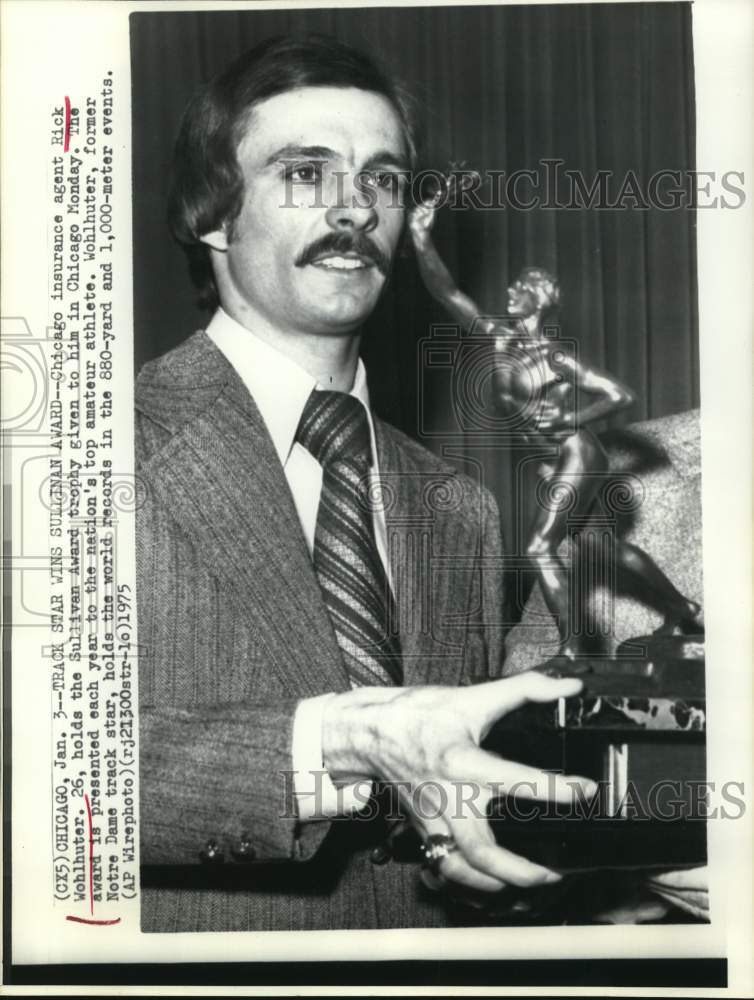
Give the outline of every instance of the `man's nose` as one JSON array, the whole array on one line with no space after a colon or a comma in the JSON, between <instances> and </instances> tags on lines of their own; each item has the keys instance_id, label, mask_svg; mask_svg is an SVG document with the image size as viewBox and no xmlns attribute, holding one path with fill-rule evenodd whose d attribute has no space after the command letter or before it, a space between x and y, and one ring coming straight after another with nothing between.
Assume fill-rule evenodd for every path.
<instances>
[{"instance_id":1,"label":"man's nose","mask_svg":"<svg viewBox=\"0 0 754 1000\"><path fill-rule=\"evenodd\" d=\"M340 190L331 205L326 212L326 220L329 226L335 230L344 230L370 232L377 226L378 216L374 205L370 204L367 193L357 191L353 185L346 185L344 189Z\"/></svg>"}]
</instances>

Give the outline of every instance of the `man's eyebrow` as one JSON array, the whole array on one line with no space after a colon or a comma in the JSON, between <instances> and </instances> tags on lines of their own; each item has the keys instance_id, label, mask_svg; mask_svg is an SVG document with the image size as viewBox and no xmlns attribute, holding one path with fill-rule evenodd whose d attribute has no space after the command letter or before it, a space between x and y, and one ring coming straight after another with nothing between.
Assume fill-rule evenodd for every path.
<instances>
[{"instance_id":1,"label":"man's eyebrow","mask_svg":"<svg viewBox=\"0 0 754 1000\"><path fill-rule=\"evenodd\" d=\"M317 160L332 160L340 158L340 154L331 148L322 146L303 146L295 144L288 144L273 152L265 161L265 166L269 166L282 161L302 159ZM392 167L399 170L408 171L410 167L409 159L402 153L385 149L378 151L370 156L361 170L368 170L378 167Z\"/></svg>"},{"instance_id":2,"label":"man's eyebrow","mask_svg":"<svg viewBox=\"0 0 754 1000\"><path fill-rule=\"evenodd\" d=\"M323 160L328 160L338 158L339 154L335 151L327 147L317 146L302 146L295 144L289 144L282 147L270 155L266 160L264 165L269 166L280 161L300 159Z\"/></svg>"},{"instance_id":3,"label":"man's eyebrow","mask_svg":"<svg viewBox=\"0 0 754 1000\"><path fill-rule=\"evenodd\" d=\"M362 170L368 170L377 167L393 167L403 171L408 171L410 167L410 163L408 157L403 154L388 150L381 150L371 155L362 168Z\"/></svg>"}]
</instances>

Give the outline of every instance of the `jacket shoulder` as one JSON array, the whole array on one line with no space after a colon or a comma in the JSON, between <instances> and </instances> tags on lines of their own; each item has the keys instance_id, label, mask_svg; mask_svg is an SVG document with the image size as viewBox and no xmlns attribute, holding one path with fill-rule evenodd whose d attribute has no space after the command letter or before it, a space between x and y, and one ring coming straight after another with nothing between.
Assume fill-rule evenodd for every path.
<instances>
[{"instance_id":1,"label":"jacket shoulder","mask_svg":"<svg viewBox=\"0 0 754 1000\"><path fill-rule=\"evenodd\" d=\"M165 385L201 383L206 380L208 368L214 367L212 360L218 352L204 331L199 330L175 347L143 364L137 376L137 389L155 385Z\"/></svg>"},{"instance_id":2,"label":"jacket shoulder","mask_svg":"<svg viewBox=\"0 0 754 1000\"><path fill-rule=\"evenodd\" d=\"M401 457L402 461L414 466L420 471L439 473L452 476L461 474L456 467L444 460L414 439L387 422L377 418L375 422L378 435L382 435L387 443L395 449Z\"/></svg>"},{"instance_id":3,"label":"jacket shoulder","mask_svg":"<svg viewBox=\"0 0 754 1000\"><path fill-rule=\"evenodd\" d=\"M378 436L382 438L383 446L380 450L380 472L414 473L418 478L429 477L438 480L446 480L453 496L461 496L465 499L458 508L463 514L478 509L480 504L493 518L498 516L497 502L490 490L473 477L462 471L401 431L378 418L375 422Z\"/></svg>"},{"instance_id":4,"label":"jacket shoulder","mask_svg":"<svg viewBox=\"0 0 754 1000\"><path fill-rule=\"evenodd\" d=\"M135 439L137 463L145 462L197 415L212 405L229 379L228 363L203 331L199 331L172 350L144 364L138 374L135 384Z\"/></svg>"}]
</instances>

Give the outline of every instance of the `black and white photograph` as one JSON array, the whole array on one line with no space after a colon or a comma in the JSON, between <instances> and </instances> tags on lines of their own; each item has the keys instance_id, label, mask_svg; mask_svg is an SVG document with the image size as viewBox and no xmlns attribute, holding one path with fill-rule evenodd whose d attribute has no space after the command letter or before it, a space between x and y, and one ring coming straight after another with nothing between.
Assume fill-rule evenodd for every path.
<instances>
[{"instance_id":1,"label":"black and white photograph","mask_svg":"<svg viewBox=\"0 0 754 1000\"><path fill-rule=\"evenodd\" d=\"M693 60L690 4L437 7L132 14L136 463L149 498L137 513L137 589L140 653L142 927L144 931L301 930L495 925L706 921L704 618L701 539ZM741 201L740 178L718 178L719 196Z\"/></svg>"},{"instance_id":2,"label":"black and white photograph","mask_svg":"<svg viewBox=\"0 0 754 1000\"><path fill-rule=\"evenodd\" d=\"M754 13L746 0L678 0L556 3L317 0L0 0L2 275L3 646L2 650L3 992L238 993L458 992L752 996L752 955L752 427L752 36Z\"/></svg>"}]
</instances>

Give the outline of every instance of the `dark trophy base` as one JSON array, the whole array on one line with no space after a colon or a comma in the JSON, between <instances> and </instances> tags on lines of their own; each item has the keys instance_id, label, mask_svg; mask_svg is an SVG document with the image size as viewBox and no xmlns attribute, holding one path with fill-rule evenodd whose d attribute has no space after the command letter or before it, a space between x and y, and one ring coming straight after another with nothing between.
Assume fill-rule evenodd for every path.
<instances>
[{"instance_id":1,"label":"dark trophy base","mask_svg":"<svg viewBox=\"0 0 754 1000\"><path fill-rule=\"evenodd\" d=\"M568 806L535 803L516 795L495 800L490 821L499 844L564 873L606 869L666 869L703 865L706 861L706 818L705 695L703 645L699 637L654 635L632 640L624 648L643 646L652 656L642 659L615 658L579 660L558 657L538 668L551 675L578 676L585 684L580 695L554 703L527 706L501 719L487 736L483 747L501 756L548 770L589 777L598 783L599 791L592 801L574 799Z\"/></svg>"},{"instance_id":2,"label":"dark trophy base","mask_svg":"<svg viewBox=\"0 0 754 1000\"><path fill-rule=\"evenodd\" d=\"M648 911L658 910L657 899L642 884L653 872L702 866L707 862L704 656L701 637L643 636L624 645L634 656L576 660L558 656L537 668L551 675L578 676L585 686L578 696L544 704L529 704L497 721L482 744L487 751L548 771L590 777L598 783L598 792L591 801L576 795L568 806L536 802L524 795L503 795L490 803L489 821L500 846L564 874L561 883L526 891L511 887L494 896L464 892L456 900L455 918L460 926L571 923L593 923L599 911L637 901ZM410 827L394 838L390 851L395 861L420 862L419 840ZM694 919L676 910L670 922L684 922ZM636 659L636 646L652 652L651 658Z\"/></svg>"}]
</instances>

